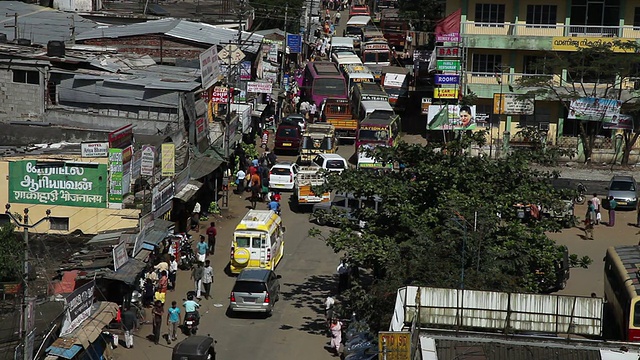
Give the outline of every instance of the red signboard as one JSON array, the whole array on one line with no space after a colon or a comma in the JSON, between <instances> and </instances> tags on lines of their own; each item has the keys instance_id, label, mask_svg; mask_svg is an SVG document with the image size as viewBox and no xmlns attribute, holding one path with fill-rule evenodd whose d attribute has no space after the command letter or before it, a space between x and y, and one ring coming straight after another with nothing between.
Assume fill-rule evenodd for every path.
<instances>
[{"instance_id":1,"label":"red signboard","mask_svg":"<svg viewBox=\"0 0 640 360\"><path fill-rule=\"evenodd\" d=\"M128 146L132 145L133 141L133 125L129 124L118 129L108 134L109 147L112 148L124 149Z\"/></svg>"},{"instance_id":2,"label":"red signboard","mask_svg":"<svg viewBox=\"0 0 640 360\"><path fill-rule=\"evenodd\" d=\"M215 103L227 103L228 101L228 89L225 87L215 87L213 92L211 101Z\"/></svg>"},{"instance_id":3,"label":"red signboard","mask_svg":"<svg viewBox=\"0 0 640 360\"><path fill-rule=\"evenodd\" d=\"M460 56L459 51L459 47L437 47L437 54L436 52L437 57L458 57Z\"/></svg>"},{"instance_id":4,"label":"red signboard","mask_svg":"<svg viewBox=\"0 0 640 360\"><path fill-rule=\"evenodd\" d=\"M206 133L206 125L207 123L204 117L201 117L196 120L196 137L197 141L200 141L205 137Z\"/></svg>"}]
</instances>

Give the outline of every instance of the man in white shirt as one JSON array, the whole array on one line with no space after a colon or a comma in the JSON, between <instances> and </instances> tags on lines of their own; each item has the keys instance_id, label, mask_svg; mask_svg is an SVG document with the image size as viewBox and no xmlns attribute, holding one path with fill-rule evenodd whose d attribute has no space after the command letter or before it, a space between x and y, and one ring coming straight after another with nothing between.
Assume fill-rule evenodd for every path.
<instances>
[{"instance_id":1,"label":"man in white shirt","mask_svg":"<svg viewBox=\"0 0 640 360\"><path fill-rule=\"evenodd\" d=\"M309 111L309 120L311 123L315 123L315 116L317 111L317 107L314 101L311 101Z\"/></svg>"},{"instance_id":2,"label":"man in white shirt","mask_svg":"<svg viewBox=\"0 0 640 360\"><path fill-rule=\"evenodd\" d=\"M324 306L325 304L325 314L326 320L329 324L333 316L333 308L335 304L335 301L333 297L329 296L328 296L325 301Z\"/></svg>"},{"instance_id":3,"label":"man in white shirt","mask_svg":"<svg viewBox=\"0 0 640 360\"><path fill-rule=\"evenodd\" d=\"M601 214L600 216L601 210L601 200L598 198L597 193L594 193L592 198L591 201L594 206L596 215L595 224L598 225L601 218Z\"/></svg>"},{"instance_id":4,"label":"man in white shirt","mask_svg":"<svg viewBox=\"0 0 640 360\"><path fill-rule=\"evenodd\" d=\"M306 100L302 102L301 101L299 110L302 115L306 118L308 118L307 116L309 112L310 105L308 101L307 102Z\"/></svg>"},{"instance_id":5,"label":"man in white shirt","mask_svg":"<svg viewBox=\"0 0 640 360\"><path fill-rule=\"evenodd\" d=\"M349 267L348 266L345 259L342 259L338 267L337 266L337 271L339 276L339 280L338 291L339 293L348 288Z\"/></svg>"}]
</instances>

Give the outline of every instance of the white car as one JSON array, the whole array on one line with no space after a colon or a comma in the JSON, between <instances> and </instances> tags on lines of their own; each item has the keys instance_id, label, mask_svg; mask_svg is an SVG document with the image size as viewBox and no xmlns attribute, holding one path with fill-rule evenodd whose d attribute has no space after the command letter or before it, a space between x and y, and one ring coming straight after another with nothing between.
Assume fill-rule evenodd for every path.
<instances>
[{"instance_id":1,"label":"white car","mask_svg":"<svg viewBox=\"0 0 640 360\"><path fill-rule=\"evenodd\" d=\"M340 173L347 169L348 169L348 162L341 156L337 154L319 154L314 158L313 163L326 170L330 172L336 172Z\"/></svg>"},{"instance_id":2,"label":"white car","mask_svg":"<svg viewBox=\"0 0 640 360\"><path fill-rule=\"evenodd\" d=\"M269 187L272 189L279 189L292 190L294 187L296 178L298 171L298 165L294 163L288 162L281 162L276 164L270 169L269 176Z\"/></svg>"}]
</instances>

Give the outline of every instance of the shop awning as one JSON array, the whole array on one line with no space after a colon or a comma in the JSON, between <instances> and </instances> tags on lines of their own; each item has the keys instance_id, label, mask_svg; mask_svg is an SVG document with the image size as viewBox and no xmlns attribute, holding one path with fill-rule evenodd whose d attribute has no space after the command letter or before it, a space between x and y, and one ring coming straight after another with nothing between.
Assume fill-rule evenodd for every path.
<instances>
[{"instance_id":1,"label":"shop awning","mask_svg":"<svg viewBox=\"0 0 640 360\"><path fill-rule=\"evenodd\" d=\"M191 180L173 197L179 199L185 202L189 201L197 192L201 187L203 185L202 183L195 180Z\"/></svg>"},{"instance_id":2,"label":"shop awning","mask_svg":"<svg viewBox=\"0 0 640 360\"><path fill-rule=\"evenodd\" d=\"M83 348L87 349L100 335L105 327L116 317L118 309L118 305L111 302L96 302L93 306L93 311L89 318L83 321L78 328L68 335L59 338L54 341L52 345L47 348L47 353L51 355L55 355L70 359Z\"/></svg>"},{"instance_id":3,"label":"shop awning","mask_svg":"<svg viewBox=\"0 0 640 360\"><path fill-rule=\"evenodd\" d=\"M211 173L217 169L223 162L223 160L215 157L209 156L201 156L193 159L189 166L190 166L190 175L191 179L199 179Z\"/></svg>"},{"instance_id":4,"label":"shop awning","mask_svg":"<svg viewBox=\"0 0 640 360\"><path fill-rule=\"evenodd\" d=\"M116 271L112 271L108 272L103 275L103 279L115 280L116 281L121 281L129 285L133 285L144 270L146 263L143 262L134 258L130 258L125 264Z\"/></svg>"}]
</instances>

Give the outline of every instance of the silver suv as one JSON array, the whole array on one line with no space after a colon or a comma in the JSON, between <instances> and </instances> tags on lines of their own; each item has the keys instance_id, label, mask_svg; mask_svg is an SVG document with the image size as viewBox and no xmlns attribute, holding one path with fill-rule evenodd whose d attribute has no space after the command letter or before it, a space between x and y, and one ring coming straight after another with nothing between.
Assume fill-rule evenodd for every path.
<instances>
[{"instance_id":1,"label":"silver suv","mask_svg":"<svg viewBox=\"0 0 640 360\"><path fill-rule=\"evenodd\" d=\"M268 315L272 313L275 302L279 300L280 292L280 285L279 280L281 277L271 270L265 269L244 269L240 273L237 278L230 296L230 300L229 309L233 312L262 312Z\"/></svg>"},{"instance_id":2,"label":"silver suv","mask_svg":"<svg viewBox=\"0 0 640 360\"><path fill-rule=\"evenodd\" d=\"M607 189L608 191L607 200L602 203L608 209L608 200L611 195L617 203L617 209L636 209L638 199L637 196L637 184L633 176L613 176Z\"/></svg>"}]
</instances>

